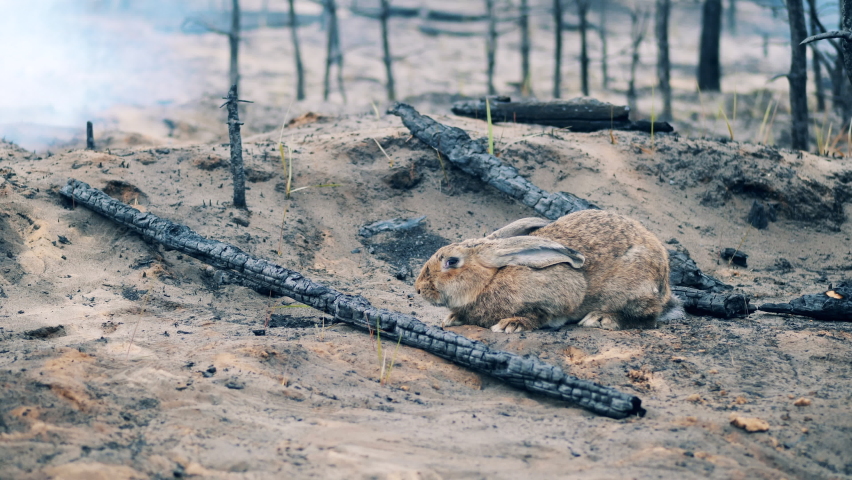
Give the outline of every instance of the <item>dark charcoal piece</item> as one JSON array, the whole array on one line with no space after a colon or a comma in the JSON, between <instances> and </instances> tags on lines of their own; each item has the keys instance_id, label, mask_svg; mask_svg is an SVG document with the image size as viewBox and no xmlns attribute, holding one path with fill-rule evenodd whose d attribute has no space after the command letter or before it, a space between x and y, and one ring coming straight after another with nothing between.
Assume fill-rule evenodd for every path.
<instances>
[{"instance_id":1,"label":"dark charcoal piece","mask_svg":"<svg viewBox=\"0 0 852 480\"><path fill-rule=\"evenodd\" d=\"M773 304L769 303L761 305L758 310L774 313L781 313L811 317L819 320L842 321L852 321L852 280L844 280L838 286L823 293L805 295L788 303Z\"/></svg>"},{"instance_id":2,"label":"dark charcoal piece","mask_svg":"<svg viewBox=\"0 0 852 480\"><path fill-rule=\"evenodd\" d=\"M321 325L321 321L315 317L295 317L290 315L278 314L271 314L268 326L270 328L313 328ZM326 325L332 324L333 322L327 320Z\"/></svg>"},{"instance_id":3,"label":"dark charcoal piece","mask_svg":"<svg viewBox=\"0 0 852 480\"><path fill-rule=\"evenodd\" d=\"M640 398L564 373L559 367L548 364L532 356L521 356L508 352L494 350L482 343L457 334L424 324L414 317L397 312L373 307L366 298L342 293L304 277L299 273L247 254L235 246L203 237L187 227L132 208L77 180L72 179L60 190L60 194L150 239L221 269L227 269L300 302L331 315L336 319L366 331L381 329L382 336L421 349L470 369L491 375L514 386L576 404L596 413L614 418L645 414Z\"/></svg>"},{"instance_id":4,"label":"dark charcoal piece","mask_svg":"<svg viewBox=\"0 0 852 480\"><path fill-rule=\"evenodd\" d=\"M755 199L748 215L747 220L751 225L758 229L764 229L768 227L769 221L769 214L768 207L763 203Z\"/></svg>"},{"instance_id":5,"label":"dark charcoal piece","mask_svg":"<svg viewBox=\"0 0 852 480\"><path fill-rule=\"evenodd\" d=\"M722 318L744 317L758 309L750 305L750 301L747 295L741 293L727 292L712 292L679 286L672 286L672 293L683 302L683 308L689 313L697 315L707 315Z\"/></svg>"},{"instance_id":6,"label":"dark charcoal piece","mask_svg":"<svg viewBox=\"0 0 852 480\"><path fill-rule=\"evenodd\" d=\"M676 250L668 250L670 265L670 282L672 286L680 286L713 292L720 292L733 289L733 287L722 282L701 272L695 263L686 253Z\"/></svg>"},{"instance_id":7,"label":"dark charcoal piece","mask_svg":"<svg viewBox=\"0 0 852 480\"><path fill-rule=\"evenodd\" d=\"M30 339L46 339L60 337L67 335L65 327L62 324L57 326L48 326L24 332L23 337Z\"/></svg>"},{"instance_id":8,"label":"dark charcoal piece","mask_svg":"<svg viewBox=\"0 0 852 480\"><path fill-rule=\"evenodd\" d=\"M747 267L747 261L748 255L736 249L732 248L725 248L720 254L721 258L734 264L743 267Z\"/></svg>"}]
</instances>

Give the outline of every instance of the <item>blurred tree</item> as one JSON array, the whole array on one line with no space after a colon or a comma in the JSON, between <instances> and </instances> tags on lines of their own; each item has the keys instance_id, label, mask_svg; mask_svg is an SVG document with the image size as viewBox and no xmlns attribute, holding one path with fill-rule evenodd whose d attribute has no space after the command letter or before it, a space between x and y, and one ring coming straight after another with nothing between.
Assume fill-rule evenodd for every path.
<instances>
[{"instance_id":1,"label":"blurred tree","mask_svg":"<svg viewBox=\"0 0 852 480\"><path fill-rule=\"evenodd\" d=\"M487 70L487 87L488 95L494 95L496 92L493 82L495 64L496 46L497 35L496 30L496 18L494 10L494 0L485 0L486 9L488 20L488 32L486 38Z\"/></svg>"},{"instance_id":2,"label":"blurred tree","mask_svg":"<svg viewBox=\"0 0 852 480\"><path fill-rule=\"evenodd\" d=\"M599 19L598 32L601 45L601 59L602 81L602 89L609 89L608 63L608 49L606 24L608 4L606 0L598 0L599 12Z\"/></svg>"},{"instance_id":3,"label":"blurred tree","mask_svg":"<svg viewBox=\"0 0 852 480\"><path fill-rule=\"evenodd\" d=\"M555 58L554 81L553 94L554 98L561 98L561 71L562 49L563 12L562 7L562 0L553 0L553 14L555 22Z\"/></svg>"},{"instance_id":4,"label":"blurred tree","mask_svg":"<svg viewBox=\"0 0 852 480\"><path fill-rule=\"evenodd\" d=\"M579 28L581 44L580 58L581 76L581 89L584 96L589 96L589 88L588 69L589 61L587 43L587 35L588 25L587 16L589 8L589 4L590 0L576 0L577 4L579 23Z\"/></svg>"},{"instance_id":5,"label":"blurred tree","mask_svg":"<svg viewBox=\"0 0 852 480\"><path fill-rule=\"evenodd\" d=\"M816 44L811 44L812 58L812 68L814 76L814 80L816 99L817 103L816 110L820 112L825 111L825 95L822 80L822 68L821 70L822 55ZM816 0L808 0L810 24L810 34L815 35L822 32L819 29L819 23Z\"/></svg>"},{"instance_id":6,"label":"blurred tree","mask_svg":"<svg viewBox=\"0 0 852 480\"><path fill-rule=\"evenodd\" d=\"M631 45L632 49L630 73L627 94L628 105L631 111L635 114L637 111L636 76L636 72L640 59L639 48L645 36L650 13L647 11L635 6L630 12L631 18Z\"/></svg>"},{"instance_id":7,"label":"blurred tree","mask_svg":"<svg viewBox=\"0 0 852 480\"><path fill-rule=\"evenodd\" d=\"M340 44L337 13L335 0L324 0L325 13L327 21L327 51L324 81L324 99L327 101L330 93L330 78L332 65L336 64L337 68L338 84L338 88L344 103L347 101L343 83L343 77L342 73L343 65L343 56Z\"/></svg>"},{"instance_id":8,"label":"blurred tree","mask_svg":"<svg viewBox=\"0 0 852 480\"><path fill-rule=\"evenodd\" d=\"M394 79L392 69L392 59L390 54L388 38L388 20L390 13L389 0L381 0L381 8L380 17L382 36L383 54L383 58L385 66L387 80L386 85L387 97L389 101L396 101Z\"/></svg>"},{"instance_id":9,"label":"blurred tree","mask_svg":"<svg viewBox=\"0 0 852 480\"><path fill-rule=\"evenodd\" d=\"M806 89L807 83L807 59L806 48L803 43L807 35L804 10L802 0L787 0L787 6L791 37L791 65L788 77L790 88L789 93L792 119L791 134L792 148L800 150L807 150L809 141L808 126L807 93Z\"/></svg>"},{"instance_id":10,"label":"blurred tree","mask_svg":"<svg viewBox=\"0 0 852 480\"><path fill-rule=\"evenodd\" d=\"M657 71L659 90L664 102L663 111L661 117L663 121L672 121L672 95L670 83L670 67L668 35L669 29L669 20L671 5L671 0L656 0L656 8L655 29L656 33L658 50L657 65Z\"/></svg>"},{"instance_id":11,"label":"blurred tree","mask_svg":"<svg viewBox=\"0 0 852 480\"><path fill-rule=\"evenodd\" d=\"M520 48L521 54L521 94L525 96L530 95L531 91L530 61L529 57L530 53L529 13L528 0L520 0L520 12L519 23L521 38L521 44Z\"/></svg>"},{"instance_id":12,"label":"blurred tree","mask_svg":"<svg viewBox=\"0 0 852 480\"><path fill-rule=\"evenodd\" d=\"M297 83L297 91L296 96L297 100L305 100L304 77L304 71L301 56L299 40L297 32L297 18L294 6L294 0L288 0L289 6L289 25L291 32L291 36L293 44Z\"/></svg>"},{"instance_id":13,"label":"blurred tree","mask_svg":"<svg viewBox=\"0 0 852 480\"><path fill-rule=\"evenodd\" d=\"M721 75L720 58L720 43L722 8L721 0L705 0L703 10L698 70L697 75L699 88L704 91L719 91Z\"/></svg>"}]
</instances>

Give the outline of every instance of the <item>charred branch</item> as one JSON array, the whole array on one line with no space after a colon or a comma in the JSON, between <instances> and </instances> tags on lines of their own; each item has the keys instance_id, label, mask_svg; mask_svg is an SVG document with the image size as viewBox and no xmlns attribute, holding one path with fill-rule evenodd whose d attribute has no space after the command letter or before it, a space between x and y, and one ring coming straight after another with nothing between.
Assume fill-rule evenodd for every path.
<instances>
[{"instance_id":1,"label":"charred branch","mask_svg":"<svg viewBox=\"0 0 852 480\"><path fill-rule=\"evenodd\" d=\"M545 363L533 356L522 356L492 349L484 344L454 333L424 324L413 316L374 307L362 296L345 294L309 279L296 272L248 254L233 245L203 237L187 227L133 208L80 181L71 179L60 191L62 195L149 239L221 269L238 274L279 294L289 297L330 315L336 319L365 331L381 329L383 336L426 351L470 369L493 376L519 388L574 403L595 413L615 418L645 414L638 397L568 375L558 367Z\"/></svg>"},{"instance_id":2,"label":"charred branch","mask_svg":"<svg viewBox=\"0 0 852 480\"><path fill-rule=\"evenodd\" d=\"M844 280L835 288L830 287L827 292L816 294L807 294L788 303L781 303L775 304L769 303L761 305L757 310L773 313L779 313L811 317L819 320L840 321L852 321L852 280Z\"/></svg>"},{"instance_id":3,"label":"charred branch","mask_svg":"<svg viewBox=\"0 0 852 480\"><path fill-rule=\"evenodd\" d=\"M723 318L730 318L746 316L758 309L750 304L750 300L746 294L731 292L721 292L717 293L680 286L672 286L672 293L683 302L683 307L688 313Z\"/></svg>"},{"instance_id":4,"label":"charred branch","mask_svg":"<svg viewBox=\"0 0 852 480\"><path fill-rule=\"evenodd\" d=\"M601 102L584 100L578 101L522 102L511 102L508 97L490 98L491 117L494 123L507 122L537 124L569 129L576 132L588 132L611 129L651 132L651 121L629 121L629 108ZM486 118L486 113L484 100L456 102L452 108L452 112L457 115L482 119ZM665 122L653 122L653 132L674 132L673 126Z\"/></svg>"}]
</instances>

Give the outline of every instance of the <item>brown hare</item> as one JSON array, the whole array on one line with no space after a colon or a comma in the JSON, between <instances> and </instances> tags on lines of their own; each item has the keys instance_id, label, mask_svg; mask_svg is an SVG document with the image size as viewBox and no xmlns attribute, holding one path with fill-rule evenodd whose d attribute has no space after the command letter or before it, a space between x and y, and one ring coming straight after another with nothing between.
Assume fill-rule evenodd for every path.
<instances>
[{"instance_id":1,"label":"brown hare","mask_svg":"<svg viewBox=\"0 0 852 480\"><path fill-rule=\"evenodd\" d=\"M442 247L424 265L415 283L416 291L433 304L448 307L451 312L441 326L476 325L507 333L531 330L542 327L557 328L567 323L578 323L582 326L608 329L653 328L658 320L666 321L684 316L680 304L672 295L669 284L669 264L667 251L657 237L635 220L616 214L599 210L585 210L567 215L551 223L537 218L520 219L481 239L472 239Z\"/></svg>"}]
</instances>

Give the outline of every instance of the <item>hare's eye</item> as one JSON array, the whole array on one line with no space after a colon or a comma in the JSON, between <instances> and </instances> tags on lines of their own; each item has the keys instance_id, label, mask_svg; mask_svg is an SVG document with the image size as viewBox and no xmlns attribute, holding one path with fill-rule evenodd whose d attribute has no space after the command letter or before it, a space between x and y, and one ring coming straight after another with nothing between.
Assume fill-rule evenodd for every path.
<instances>
[{"instance_id":1,"label":"hare's eye","mask_svg":"<svg viewBox=\"0 0 852 480\"><path fill-rule=\"evenodd\" d=\"M455 257L450 257L446 259L445 265L450 268L454 268L458 266L459 262L459 258Z\"/></svg>"}]
</instances>

